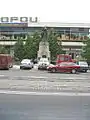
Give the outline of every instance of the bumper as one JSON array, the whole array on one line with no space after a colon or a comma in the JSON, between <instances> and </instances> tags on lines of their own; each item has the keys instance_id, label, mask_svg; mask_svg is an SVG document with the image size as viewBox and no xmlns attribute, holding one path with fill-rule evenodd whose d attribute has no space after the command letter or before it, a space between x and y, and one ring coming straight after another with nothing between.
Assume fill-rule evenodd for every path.
<instances>
[{"instance_id":1,"label":"bumper","mask_svg":"<svg viewBox=\"0 0 90 120\"><path fill-rule=\"evenodd\" d=\"M31 69L32 67L27 65L27 66L22 65L21 64L20 69Z\"/></svg>"},{"instance_id":2,"label":"bumper","mask_svg":"<svg viewBox=\"0 0 90 120\"><path fill-rule=\"evenodd\" d=\"M80 67L79 71L86 71L90 68L87 67Z\"/></svg>"},{"instance_id":3,"label":"bumper","mask_svg":"<svg viewBox=\"0 0 90 120\"><path fill-rule=\"evenodd\" d=\"M49 66L38 66L38 69L47 70L47 67Z\"/></svg>"},{"instance_id":4,"label":"bumper","mask_svg":"<svg viewBox=\"0 0 90 120\"><path fill-rule=\"evenodd\" d=\"M10 66L9 68L9 65L2 65L1 67L0 65L0 69L5 69L9 70Z\"/></svg>"}]
</instances>

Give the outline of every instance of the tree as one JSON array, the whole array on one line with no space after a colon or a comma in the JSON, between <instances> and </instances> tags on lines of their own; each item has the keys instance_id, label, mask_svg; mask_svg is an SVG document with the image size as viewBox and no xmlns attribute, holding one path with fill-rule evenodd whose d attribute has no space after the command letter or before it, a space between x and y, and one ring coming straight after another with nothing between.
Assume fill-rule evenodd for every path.
<instances>
[{"instance_id":1,"label":"tree","mask_svg":"<svg viewBox=\"0 0 90 120\"><path fill-rule=\"evenodd\" d=\"M6 46L1 46L0 49L0 54L7 54L8 52L8 50L4 47Z\"/></svg>"},{"instance_id":2,"label":"tree","mask_svg":"<svg viewBox=\"0 0 90 120\"><path fill-rule=\"evenodd\" d=\"M59 40L58 43L57 48L58 46L57 50L57 54L65 54L67 52L63 50L63 48L61 40Z\"/></svg>"},{"instance_id":3,"label":"tree","mask_svg":"<svg viewBox=\"0 0 90 120\"><path fill-rule=\"evenodd\" d=\"M84 48L83 47L82 56L83 57L88 61L90 61L90 38L85 41L87 42L83 42L86 44Z\"/></svg>"},{"instance_id":4,"label":"tree","mask_svg":"<svg viewBox=\"0 0 90 120\"><path fill-rule=\"evenodd\" d=\"M23 40L19 38L18 39L14 47L14 54L15 58L21 61L24 57L24 47Z\"/></svg>"},{"instance_id":5,"label":"tree","mask_svg":"<svg viewBox=\"0 0 90 120\"><path fill-rule=\"evenodd\" d=\"M25 45L25 58L33 59L37 58L37 52L39 48L39 43L41 39L39 33L35 32L32 36L28 35Z\"/></svg>"},{"instance_id":6,"label":"tree","mask_svg":"<svg viewBox=\"0 0 90 120\"><path fill-rule=\"evenodd\" d=\"M54 30L50 30L49 32L48 39L49 45L49 49L51 53L51 60L55 60L56 59L56 55L59 54L65 53L63 50L62 45L60 40L59 43L57 39L58 35L57 32L56 34Z\"/></svg>"}]
</instances>

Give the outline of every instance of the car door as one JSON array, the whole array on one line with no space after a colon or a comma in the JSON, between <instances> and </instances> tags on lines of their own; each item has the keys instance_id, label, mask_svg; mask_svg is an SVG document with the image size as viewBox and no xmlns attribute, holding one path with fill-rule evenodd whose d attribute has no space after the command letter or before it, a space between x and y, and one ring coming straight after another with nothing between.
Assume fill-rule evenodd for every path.
<instances>
[{"instance_id":1,"label":"car door","mask_svg":"<svg viewBox=\"0 0 90 120\"><path fill-rule=\"evenodd\" d=\"M71 67L68 62L63 62L65 63L61 63L59 69L60 72L69 72L71 69Z\"/></svg>"},{"instance_id":2,"label":"car door","mask_svg":"<svg viewBox=\"0 0 90 120\"><path fill-rule=\"evenodd\" d=\"M62 63L58 65L58 71L61 72L65 72L65 67L66 69L65 63Z\"/></svg>"}]
</instances>

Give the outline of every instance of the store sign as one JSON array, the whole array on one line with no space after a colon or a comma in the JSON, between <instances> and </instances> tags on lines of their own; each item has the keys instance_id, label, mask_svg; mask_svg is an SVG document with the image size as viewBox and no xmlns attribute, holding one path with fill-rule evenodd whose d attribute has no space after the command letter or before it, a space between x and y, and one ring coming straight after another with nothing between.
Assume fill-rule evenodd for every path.
<instances>
[{"instance_id":1,"label":"store sign","mask_svg":"<svg viewBox=\"0 0 90 120\"><path fill-rule=\"evenodd\" d=\"M0 40L10 40L10 37L2 36L0 36Z\"/></svg>"},{"instance_id":2,"label":"store sign","mask_svg":"<svg viewBox=\"0 0 90 120\"><path fill-rule=\"evenodd\" d=\"M0 40L11 40L16 39L17 41L18 37L17 35L17 38L14 38L14 36L10 37L11 36L6 37L8 36L4 36L0 35ZM19 37L19 38L24 40L28 37L27 36L23 37Z\"/></svg>"},{"instance_id":3,"label":"store sign","mask_svg":"<svg viewBox=\"0 0 90 120\"><path fill-rule=\"evenodd\" d=\"M4 23L0 23L0 28L1 26L4 27L4 26L7 27L27 27L28 25L28 23L6 23L2 22Z\"/></svg>"},{"instance_id":4,"label":"store sign","mask_svg":"<svg viewBox=\"0 0 90 120\"><path fill-rule=\"evenodd\" d=\"M0 17L0 23L23 23L36 22L34 23L38 22L38 18L36 16L35 18L29 17Z\"/></svg>"}]
</instances>

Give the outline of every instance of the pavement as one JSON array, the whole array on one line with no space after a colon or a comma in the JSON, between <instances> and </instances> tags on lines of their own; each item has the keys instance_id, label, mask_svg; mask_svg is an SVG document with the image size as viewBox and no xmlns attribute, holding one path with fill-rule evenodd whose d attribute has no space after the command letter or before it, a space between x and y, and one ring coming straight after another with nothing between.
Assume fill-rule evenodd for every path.
<instances>
[{"instance_id":1,"label":"pavement","mask_svg":"<svg viewBox=\"0 0 90 120\"><path fill-rule=\"evenodd\" d=\"M37 69L37 65L35 65L33 69L29 70L20 70L18 65L15 65L14 67L9 70L0 70L0 120L90 120L90 70L86 73L70 74L62 73L49 73L46 71L40 71Z\"/></svg>"},{"instance_id":2,"label":"pavement","mask_svg":"<svg viewBox=\"0 0 90 120\"><path fill-rule=\"evenodd\" d=\"M0 90L10 90L33 91L50 92L90 92L90 71L89 71L86 73L71 74L61 73L63 74L59 73L49 73L46 71L41 71L37 70L37 66L36 64L32 70L20 70L18 65L14 65L14 67L9 70L10 71L4 70L0 71Z\"/></svg>"},{"instance_id":3,"label":"pavement","mask_svg":"<svg viewBox=\"0 0 90 120\"><path fill-rule=\"evenodd\" d=\"M0 120L90 120L90 96L60 96L44 95L46 96L40 95L16 95L4 94L0 94Z\"/></svg>"}]
</instances>

